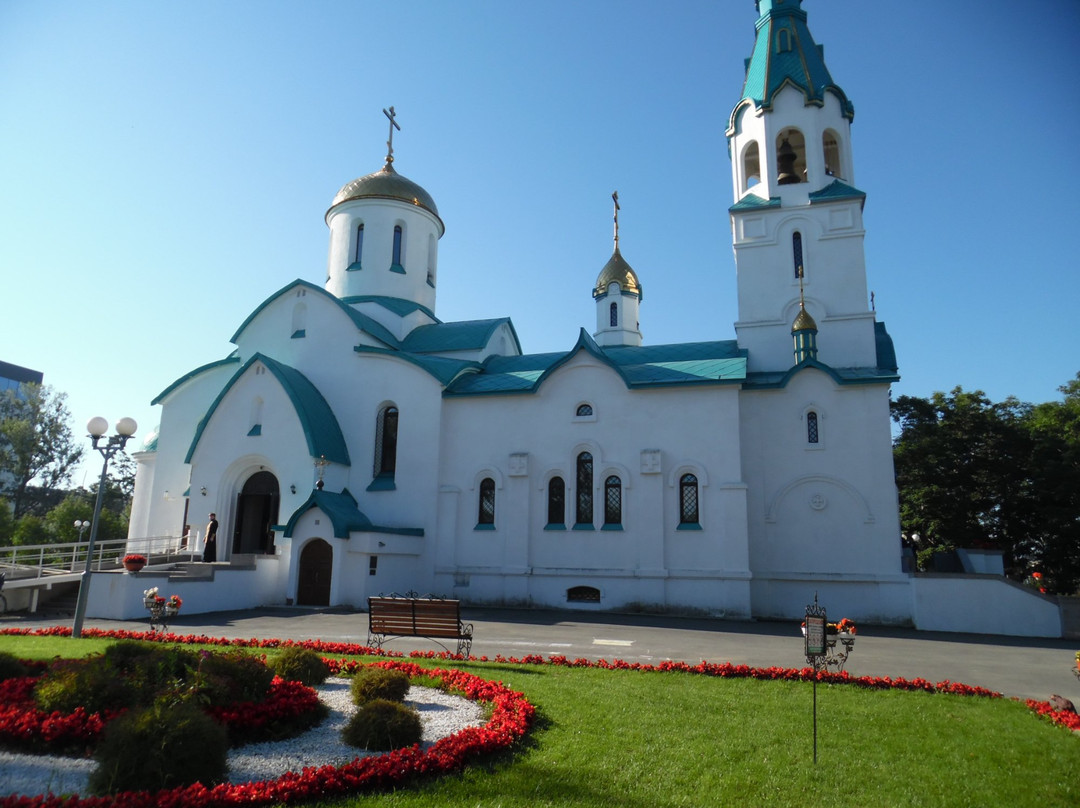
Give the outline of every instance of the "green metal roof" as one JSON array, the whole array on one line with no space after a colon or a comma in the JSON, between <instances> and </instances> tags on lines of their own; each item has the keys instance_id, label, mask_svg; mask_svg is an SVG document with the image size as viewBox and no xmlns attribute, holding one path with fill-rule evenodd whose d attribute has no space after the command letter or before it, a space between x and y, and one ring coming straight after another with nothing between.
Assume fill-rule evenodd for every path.
<instances>
[{"instance_id":1,"label":"green metal roof","mask_svg":"<svg viewBox=\"0 0 1080 808\"><path fill-rule=\"evenodd\" d=\"M786 85L793 86L802 92L807 104L824 105L825 92L832 92L838 99L845 116L850 120L854 118L854 107L840 87L834 83L825 63L823 48L815 44L806 23L807 16L801 7L801 0L761 0L759 4L760 16L756 23L756 39L752 55L746 62L746 74L741 99L731 117L729 133L734 131L736 112L744 102L751 101L760 109L771 109L775 95Z\"/></svg>"},{"instance_id":2,"label":"green metal roof","mask_svg":"<svg viewBox=\"0 0 1080 808\"><path fill-rule=\"evenodd\" d=\"M532 393L539 389L545 379L583 350L609 366L621 377L628 388L642 388L677 385L740 383L746 376L746 352L738 347L735 340L640 347L624 346L602 348L582 329L575 347L566 352L507 357L495 355L486 360L480 372L460 375L445 391L445 396L459 396L493 394Z\"/></svg>"},{"instance_id":3,"label":"green metal roof","mask_svg":"<svg viewBox=\"0 0 1080 808\"><path fill-rule=\"evenodd\" d=\"M461 374L478 369L482 366L478 362L419 354L403 351L376 348L360 345L353 348L357 353L398 358L415 365L427 372L437 380L445 387Z\"/></svg>"},{"instance_id":4,"label":"green metal roof","mask_svg":"<svg viewBox=\"0 0 1080 808\"><path fill-rule=\"evenodd\" d=\"M420 326L410 332L400 344L401 350L417 353L438 353L479 350L486 346L494 332L502 325L507 325L512 335L517 353L521 352L520 344L511 320L507 318L431 324Z\"/></svg>"},{"instance_id":5,"label":"green metal roof","mask_svg":"<svg viewBox=\"0 0 1080 808\"><path fill-rule=\"evenodd\" d=\"M741 200L729 207L729 212L775 208L781 206L781 201L779 197L773 197L767 200L760 197L755 194L747 194Z\"/></svg>"},{"instance_id":6,"label":"green metal roof","mask_svg":"<svg viewBox=\"0 0 1080 808\"><path fill-rule=\"evenodd\" d=\"M809 199L811 204L822 201L831 201L847 199L866 199L866 193L846 184L839 180L835 180L827 186L819 190L809 194Z\"/></svg>"},{"instance_id":7,"label":"green metal roof","mask_svg":"<svg viewBox=\"0 0 1080 808\"><path fill-rule=\"evenodd\" d=\"M403 317L419 311L426 315L435 322L440 322L432 310L414 301L387 296L361 295L342 298L342 302L350 305L358 303L372 302L377 304L397 315Z\"/></svg>"},{"instance_id":8,"label":"green metal roof","mask_svg":"<svg viewBox=\"0 0 1080 808\"><path fill-rule=\"evenodd\" d=\"M205 364L195 369L176 380L161 392L151 401L151 405L156 405L160 403L171 393L176 389L189 380L208 371L227 364L239 364L240 360L239 356L235 352L224 359Z\"/></svg>"},{"instance_id":9,"label":"green metal roof","mask_svg":"<svg viewBox=\"0 0 1080 808\"><path fill-rule=\"evenodd\" d=\"M184 462L190 462L206 427L221 402L234 385L254 363L261 361L275 377L289 397L303 429L310 454L316 458L322 456L328 460L348 466L350 462L348 451L341 428L331 408L317 388L299 371L261 354L255 354L238 370L217 396L197 427L195 435Z\"/></svg>"},{"instance_id":10,"label":"green metal roof","mask_svg":"<svg viewBox=\"0 0 1080 808\"><path fill-rule=\"evenodd\" d=\"M359 509L357 501L346 488L339 493L323 490L313 489L308 499L291 516L284 528L284 536L289 538L293 536L296 524L307 511L317 508L329 518L333 527L334 538L348 538L351 532L371 532L403 535L424 536L423 528L408 528L377 526Z\"/></svg>"},{"instance_id":11,"label":"green metal roof","mask_svg":"<svg viewBox=\"0 0 1080 808\"><path fill-rule=\"evenodd\" d=\"M785 387L795 374L808 369L815 369L830 375L838 385L885 384L895 382L900 378L896 368L879 367L871 368L834 368L816 359L807 359L782 372L756 372L747 374L745 389L776 389Z\"/></svg>"},{"instance_id":12,"label":"green metal roof","mask_svg":"<svg viewBox=\"0 0 1080 808\"><path fill-rule=\"evenodd\" d=\"M878 368L896 373L898 368L894 345L891 337L887 331L884 322L875 322L876 355Z\"/></svg>"}]
</instances>

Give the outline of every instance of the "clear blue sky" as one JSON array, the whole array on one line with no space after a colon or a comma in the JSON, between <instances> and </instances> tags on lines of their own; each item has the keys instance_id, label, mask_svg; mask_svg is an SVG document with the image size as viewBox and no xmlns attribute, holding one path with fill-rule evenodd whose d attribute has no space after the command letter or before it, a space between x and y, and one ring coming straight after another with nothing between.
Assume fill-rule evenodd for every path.
<instances>
[{"instance_id":1,"label":"clear blue sky","mask_svg":"<svg viewBox=\"0 0 1080 808\"><path fill-rule=\"evenodd\" d=\"M231 352L230 336L255 306L294 278L323 283L328 242L323 214L343 183L381 167L388 127L381 108L395 105L403 131L395 136L395 168L433 194L448 229L440 244L438 315L443 321L511 316L527 353L570 349L581 326L596 326L591 286L611 252L611 191L620 191L621 248L645 287L640 324L648 344L734 338L736 288L727 209L733 200L724 128L739 93L756 20L753 0L486 2L278 2L51 2L4 0L0 4L0 274L2 278L0 359L43 371L46 383L67 394L77 436L90 415L134 416L144 436L158 421L150 400L183 373ZM1080 221L1080 59L1072 34L1080 23L1077 0L1038 2L804 0L810 27L836 80L854 103L855 184L868 194L865 212L868 282L896 345L902 378L892 393L924 396L957 386L1035 402L1050 400L1080 368L1075 321L1080 303L1080 275L1073 250Z\"/></svg>"}]
</instances>

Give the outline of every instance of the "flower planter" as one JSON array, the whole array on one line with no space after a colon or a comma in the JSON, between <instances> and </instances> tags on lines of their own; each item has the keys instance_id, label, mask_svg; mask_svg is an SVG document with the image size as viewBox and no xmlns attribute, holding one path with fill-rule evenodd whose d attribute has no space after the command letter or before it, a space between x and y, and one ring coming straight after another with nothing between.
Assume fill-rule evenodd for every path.
<instances>
[{"instance_id":1,"label":"flower planter","mask_svg":"<svg viewBox=\"0 0 1080 808\"><path fill-rule=\"evenodd\" d=\"M122 562L126 571L134 574L141 570L145 565L146 561L125 561Z\"/></svg>"}]
</instances>

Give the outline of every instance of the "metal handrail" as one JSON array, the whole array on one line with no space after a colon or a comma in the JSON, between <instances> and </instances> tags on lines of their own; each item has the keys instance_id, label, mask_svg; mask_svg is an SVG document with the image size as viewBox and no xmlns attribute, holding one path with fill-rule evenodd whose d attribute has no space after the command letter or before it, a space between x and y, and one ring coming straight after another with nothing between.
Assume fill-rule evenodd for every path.
<instances>
[{"instance_id":1,"label":"metal handrail","mask_svg":"<svg viewBox=\"0 0 1080 808\"><path fill-rule=\"evenodd\" d=\"M9 580L45 577L49 575L80 572L85 568L88 542L68 543L0 547L0 568L8 571ZM145 555L150 563L175 563L186 556L193 557L194 550L184 541L187 537L175 536L159 536L133 539L98 540L95 544L91 567L95 571L108 570L120 568L124 555L135 553Z\"/></svg>"}]
</instances>

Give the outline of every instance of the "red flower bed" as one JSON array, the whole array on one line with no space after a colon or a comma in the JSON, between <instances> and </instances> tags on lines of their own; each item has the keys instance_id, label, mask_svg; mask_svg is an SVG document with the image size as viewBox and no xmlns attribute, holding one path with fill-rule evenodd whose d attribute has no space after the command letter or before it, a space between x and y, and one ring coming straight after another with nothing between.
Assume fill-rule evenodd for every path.
<instances>
[{"instance_id":1,"label":"red flower bed","mask_svg":"<svg viewBox=\"0 0 1080 808\"><path fill-rule=\"evenodd\" d=\"M1035 711L1038 715L1046 717L1054 723L1074 731L1080 731L1080 717L1077 713L1065 710L1056 710L1047 702L1041 702L1029 699L1024 702L1030 710Z\"/></svg>"},{"instance_id":2,"label":"red flower bed","mask_svg":"<svg viewBox=\"0 0 1080 808\"><path fill-rule=\"evenodd\" d=\"M89 713L81 707L70 713L45 712L38 709L33 697L33 689L40 676L30 676L0 681L0 745L40 753L84 753L95 745L106 724L122 712ZM265 700L260 703L240 703L225 707L210 707L207 712L228 728L230 740L234 745L262 739L266 728L273 725L303 725L305 716L314 716L319 704L318 695L313 689L296 682L286 682L275 676Z\"/></svg>"},{"instance_id":3,"label":"red flower bed","mask_svg":"<svg viewBox=\"0 0 1080 808\"><path fill-rule=\"evenodd\" d=\"M363 791L373 791L401 785L410 780L458 771L480 756L507 749L525 734L532 722L535 709L522 695L501 685L458 670L427 669L413 663L387 660L380 665L401 670L410 676L423 675L443 682L446 686L472 700L487 702L492 706L492 716L484 727L471 727L440 740L425 751L418 745L379 756L360 758L342 766L328 766L287 773L276 780L235 785L229 784L207 787L200 784L153 793L128 792L106 797L7 796L0 799L0 808L228 808L321 800ZM263 647L294 644L326 652L354 655L372 653L372 649L345 643L258 641L233 641L217 639L212 644ZM206 642L202 639L146 632L94 632L92 636L172 642ZM35 681L30 677L0 683L0 700L7 694L29 693L26 683ZM70 629L4 630L4 634L70 635ZM333 672L347 671L359 666L353 661L327 659ZM253 720L254 714L245 713L243 721ZM84 630L83 636L91 635L91 630Z\"/></svg>"}]
</instances>

